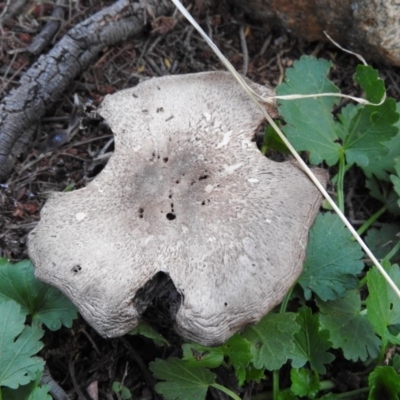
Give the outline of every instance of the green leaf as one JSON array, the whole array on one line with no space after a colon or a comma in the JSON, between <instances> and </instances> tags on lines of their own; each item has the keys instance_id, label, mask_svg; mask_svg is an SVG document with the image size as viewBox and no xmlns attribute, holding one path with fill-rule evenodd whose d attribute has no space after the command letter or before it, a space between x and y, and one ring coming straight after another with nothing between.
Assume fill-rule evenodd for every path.
<instances>
[{"instance_id":1,"label":"green leaf","mask_svg":"<svg viewBox=\"0 0 400 400\"><path fill-rule=\"evenodd\" d=\"M298 400L298 397L293 394L290 390L282 390L284 391L279 391L278 395L277 400Z\"/></svg>"},{"instance_id":2,"label":"green leaf","mask_svg":"<svg viewBox=\"0 0 400 400\"><path fill-rule=\"evenodd\" d=\"M395 329L400 323L400 303L396 294L376 268L372 268L367 274L367 280L369 295L366 302L368 311L367 315L369 320L374 328L375 332L381 337L385 347L388 342L400 345L400 339L391 333L391 328ZM388 265L386 269L387 273L399 288L400 283L400 269L398 265Z\"/></svg>"},{"instance_id":3,"label":"green leaf","mask_svg":"<svg viewBox=\"0 0 400 400\"><path fill-rule=\"evenodd\" d=\"M216 375L202 367L195 367L188 365L185 361L175 358L171 358L166 361L159 359L154 362L150 363L150 369L157 379L163 380L166 382L158 382L155 387L156 392L164 396L166 400L204 400L206 396L209 386L215 383Z\"/></svg>"},{"instance_id":4,"label":"green leaf","mask_svg":"<svg viewBox=\"0 0 400 400\"><path fill-rule=\"evenodd\" d=\"M339 118L343 125L343 132L347 133L343 139L343 147L345 151L348 164L357 163L364 171L368 177L374 175L380 179L387 179L387 172L393 171L393 157L390 153L393 146L400 151L399 125L399 107L393 99L386 99L384 103L378 106L350 105L344 108L339 116ZM382 99L385 93L385 89L383 81L379 77L378 72L369 66L359 65L355 76L355 81L359 83L364 90L368 100L375 103L379 103ZM398 155L398 151L394 153Z\"/></svg>"},{"instance_id":5,"label":"green leaf","mask_svg":"<svg viewBox=\"0 0 400 400\"><path fill-rule=\"evenodd\" d=\"M248 326L241 335L251 343L251 351L253 355L253 365L258 369L278 370L282 365L286 363L289 356L294 347L293 340L293 336L300 328L296 321L296 314L292 313L287 313L277 314L269 313L255 325Z\"/></svg>"},{"instance_id":6,"label":"green leaf","mask_svg":"<svg viewBox=\"0 0 400 400\"><path fill-rule=\"evenodd\" d=\"M52 400L52 397L48 393L50 389L48 385L44 385L40 386L41 377L43 372L39 371L36 374L36 379L25 385L20 386L16 389L12 389L5 387L0 389L4 400Z\"/></svg>"},{"instance_id":7,"label":"green leaf","mask_svg":"<svg viewBox=\"0 0 400 400\"><path fill-rule=\"evenodd\" d=\"M382 202L392 214L396 215L400 215L400 210L399 206L397 202L399 198L398 194L394 191L392 186L390 183L383 181L378 181L374 176L366 181L365 185L370 191L370 195L376 199Z\"/></svg>"},{"instance_id":8,"label":"green leaf","mask_svg":"<svg viewBox=\"0 0 400 400\"><path fill-rule=\"evenodd\" d=\"M365 237L365 241L368 246L374 255L379 259L383 259L393 248L400 240L399 234L400 230L400 224L394 223L389 224L383 224L380 229L374 228L369 228ZM391 261L400 260L400 256L399 253L396 253Z\"/></svg>"},{"instance_id":9,"label":"green leaf","mask_svg":"<svg viewBox=\"0 0 400 400\"><path fill-rule=\"evenodd\" d=\"M237 376L239 386L243 385L246 379L247 374L246 369L249 365L253 358L251 350L251 345L249 341L239 334L234 334L225 344L221 346L223 350L225 356L229 358L229 363L234 367L236 376Z\"/></svg>"},{"instance_id":10,"label":"green leaf","mask_svg":"<svg viewBox=\"0 0 400 400\"><path fill-rule=\"evenodd\" d=\"M399 354L395 354L393 357L392 362L392 366L396 372L399 372L400 370L400 356Z\"/></svg>"},{"instance_id":11,"label":"green leaf","mask_svg":"<svg viewBox=\"0 0 400 400\"><path fill-rule=\"evenodd\" d=\"M380 339L374 334L374 330L366 315L361 313L361 302L359 290L347 291L344 298L326 302L317 301L320 312L319 318L322 329L327 329L330 334L330 339L333 348L341 348L346 359L355 361L366 361L368 357L374 358L378 356L380 349Z\"/></svg>"},{"instance_id":12,"label":"green leaf","mask_svg":"<svg viewBox=\"0 0 400 400\"><path fill-rule=\"evenodd\" d=\"M53 398L48 394L50 389L47 385L43 385L45 386L36 387L31 393L28 398L28 400L52 400ZM21 398L18 399L21 400Z\"/></svg>"},{"instance_id":13,"label":"green leaf","mask_svg":"<svg viewBox=\"0 0 400 400\"><path fill-rule=\"evenodd\" d=\"M186 361L188 365L196 367L217 368L224 362L224 358L228 357L231 365L235 368L235 372L238 379L239 386L243 385L246 378L246 369L253 357L251 351L250 343L239 334L234 334L227 342L220 346L216 347L209 347L191 343L182 345L183 353L182 359Z\"/></svg>"},{"instance_id":14,"label":"green leaf","mask_svg":"<svg viewBox=\"0 0 400 400\"><path fill-rule=\"evenodd\" d=\"M269 125L265 130L261 151L264 155L268 150L274 150L281 153L285 154L289 153L289 151L285 144L272 126ZM281 126L280 125L279 121L276 121L276 125Z\"/></svg>"},{"instance_id":15,"label":"green leaf","mask_svg":"<svg viewBox=\"0 0 400 400\"><path fill-rule=\"evenodd\" d=\"M368 400L398 400L400 392L400 377L392 367L388 366L378 366L371 373L368 378L370 390Z\"/></svg>"},{"instance_id":16,"label":"green leaf","mask_svg":"<svg viewBox=\"0 0 400 400\"><path fill-rule=\"evenodd\" d=\"M182 359L186 362L189 367L195 367L216 368L222 364L224 360L224 353L222 347L209 347L191 343L186 344L182 345L183 353Z\"/></svg>"},{"instance_id":17,"label":"green leaf","mask_svg":"<svg viewBox=\"0 0 400 400\"><path fill-rule=\"evenodd\" d=\"M170 343L159 333L150 325L146 322L145 321L141 321L133 330L128 333L131 335L141 335L150 339L158 346L164 346L162 345L170 346Z\"/></svg>"},{"instance_id":18,"label":"green leaf","mask_svg":"<svg viewBox=\"0 0 400 400\"><path fill-rule=\"evenodd\" d=\"M339 118L343 126L342 131L346 133L343 139L343 147L346 156L346 160L349 165L355 163L362 168L365 174L370 177L373 174L379 178L384 176L384 170L389 150L384 143L388 141L398 133L398 129L394 124L398 121L399 117L394 99L386 99L384 103L379 106L349 105L343 108ZM380 160L384 160L383 164L380 164Z\"/></svg>"},{"instance_id":19,"label":"green leaf","mask_svg":"<svg viewBox=\"0 0 400 400\"><path fill-rule=\"evenodd\" d=\"M60 328L62 324L67 327L71 327L73 319L77 317L77 313L76 309L70 301L60 292L56 289L37 280L34 276L34 269L32 263L27 260L14 264L9 263L6 259L0 257L0 303L10 300L16 301L26 313L32 315L33 321L39 322L44 324L51 330L56 330Z\"/></svg>"},{"instance_id":20,"label":"green leaf","mask_svg":"<svg viewBox=\"0 0 400 400\"><path fill-rule=\"evenodd\" d=\"M379 163L379 168L376 168L374 164L375 164L374 160L370 160L370 165L371 170L378 169L383 170L379 178L380 179L389 180L389 175L385 172L393 173L395 169L394 166L394 162L395 158L399 157L400 153L400 120L394 125L398 129L398 133L392 138L388 141L384 142L383 144L389 151L387 156L377 160ZM400 116L400 102L398 102L396 106L397 108L397 112Z\"/></svg>"},{"instance_id":21,"label":"green leaf","mask_svg":"<svg viewBox=\"0 0 400 400\"><path fill-rule=\"evenodd\" d=\"M292 384L291 387L291 391L296 395L302 397L306 397L314 399L319 390L320 385L319 382L319 377L317 372L302 368L300 369L291 369L291 380Z\"/></svg>"},{"instance_id":22,"label":"green leaf","mask_svg":"<svg viewBox=\"0 0 400 400\"><path fill-rule=\"evenodd\" d=\"M396 159L395 162L395 169L396 175L391 175L391 180L394 186L394 189L399 197L400 197L400 159ZM397 200L397 204L400 205L400 200Z\"/></svg>"},{"instance_id":23,"label":"green leaf","mask_svg":"<svg viewBox=\"0 0 400 400\"><path fill-rule=\"evenodd\" d=\"M287 125L283 127L283 131L297 151L310 151L310 162L315 165L325 161L330 167L338 162L340 151L340 145L336 142L338 138L332 112L333 105L337 104L339 97L320 97L295 100L279 100L279 111ZM295 61L292 68L287 68L285 81L276 88L278 95L303 94L338 93L339 89L326 77L333 64L325 60L321 60L308 56L302 56L299 61Z\"/></svg>"},{"instance_id":24,"label":"green leaf","mask_svg":"<svg viewBox=\"0 0 400 400\"><path fill-rule=\"evenodd\" d=\"M255 368L251 363L245 370L246 374L245 378L245 382L251 382L260 383L261 380L265 378L265 370L263 369L259 369Z\"/></svg>"},{"instance_id":25,"label":"green leaf","mask_svg":"<svg viewBox=\"0 0 400 400\"><path fill-rule=\"evenodd\" d=\"M385 87L384 83L382 79L380 79L378 71L369 66L366 66L361 64L357 66L355 76L354 74L354 79L361 87L365 91L366 99L373 103L379 103L383 98L385 94Z\"/></svg>"},{"instance_id":26,"label":"green leaf","mask_svg":"<svg viewBox=\"0 0 400 400\"><path fill-rule=\"evenodd\" d=\"M325 374L326 370L324 364L329 363L335 359L334 355L326 351L331 347L331 343L329 340L329 331L325 330L320 330L318 315L312 315L311 310L307 307L302 307L295 321L300 325L300 331L294 335L294 339L295 347L290 356L293 368L299 368L304 366L308 361L313 370L321 374Z\"/></svg>"},{"instance_id":27,"label":"green leaf","mask_svg":"<svg viewBox=\"0 0 400 400\"><path fill-rule=\"evenodd\" d=\"M0 386L6 386L15 389L20 385L24 385L36 378L36 373L44 369L44 361L37 357L32 357L44 346L39 340L43 335L44 331L37 326L25 326L26 313L15 301L0 302Z\"/></svg>"},{"instance_id":28,"label":"green leaf","mask_svg":"<svg viewBox=\"0 0 400 400\"><path fill-rule=\"evenodd\" d=\"M310 232L306 258L304 266L304 270L298 281L303 288L305 297L307 300L311 298L311 291L315 292L322 300L333 300L344 295L347 290L358 287L358 280L356 275L362 271L364 265L361 260L363 253L358 243L352 240L351 234L336 214L330 213L327 213L318 215Z\"/></svg>"}]
</instances>

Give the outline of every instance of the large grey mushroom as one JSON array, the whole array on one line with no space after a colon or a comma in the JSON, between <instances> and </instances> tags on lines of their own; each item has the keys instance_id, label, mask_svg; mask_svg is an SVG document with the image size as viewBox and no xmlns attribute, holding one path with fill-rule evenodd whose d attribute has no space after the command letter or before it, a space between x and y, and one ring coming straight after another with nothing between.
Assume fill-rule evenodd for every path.
<instances>
[{"instance_id":1,"label":"large grey mushroom","mask_svg":"<svg viewBox=\"0 0 400 400\"><path fill-rule=\"evenodd\" d=\"M39 279L60 289L73 301L85 319L103 336L112 337L125 334L137 325L143 312L161 287L160 274L169 277L176 289L178 301L173 316L176 331L185 338L207 345L219 344L249 323L254 323L280 302L301 272L309 229L320 206L321 195L304 173L292 162L277 163L262 156L253 139L263 120L262 114L227 72L211 72L153 79L106 97L98 111L110 125L115 135L115 152L102 172L85 188L67 193L53 193L42 210L40 222L29 236L29 252ZM272 90L249 82L253 89L261 95L272 95ZM325 171L314 169L315 173L325 182Z\"/></svg>"}]
</instances>

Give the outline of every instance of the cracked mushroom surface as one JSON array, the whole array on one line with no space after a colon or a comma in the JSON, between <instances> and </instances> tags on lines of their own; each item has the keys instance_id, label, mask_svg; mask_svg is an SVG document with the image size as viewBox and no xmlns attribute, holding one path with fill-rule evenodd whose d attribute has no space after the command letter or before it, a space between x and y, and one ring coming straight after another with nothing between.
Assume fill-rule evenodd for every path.
<instances>
[{"instance_id":1,"label":"cracked mushroom surface","mask_svg":"<svg viewBox=\"0 0 400 400\"><path fill-rule=\"evenodd\" d=\"M137 325L144 310L161 288L157 287L157 276L162 273L169 277L180 297L172 315L176 331L186 339L206 345L217 345L248 324L256 322L279 303L301 273L309 231L321 202L321 194L294 162L277 163L263 156L252 139L263 120L262 114L227 72L210 72L152 79L126 90L107 96L98 111L110 125L115 137L115 152L102 172L85 188L65 193L53 193L41 212L41 221L29 236L28 248L38 278L58 288L72 300L83 316L102 336L111 337L125 334ZM271 89L249 82L255 91L263 95L273 95ZM326 181L326 171L313 169L320 179Z\"/></svg>"}]
</instances>

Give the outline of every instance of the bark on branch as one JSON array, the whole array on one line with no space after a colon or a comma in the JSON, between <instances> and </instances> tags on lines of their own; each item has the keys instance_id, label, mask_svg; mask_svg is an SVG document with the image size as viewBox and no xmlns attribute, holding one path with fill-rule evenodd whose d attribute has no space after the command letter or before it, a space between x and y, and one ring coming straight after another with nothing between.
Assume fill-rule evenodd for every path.
<instances>
[{"instance_id":1,"label":"bark on branch","mask_svg":"<svg viewBox=\"0 0 400 400\"><path fill-rule=\"evenodd\" d=\"M120 0L111 6L97 13L73 28L60 40L48 54L40 57L21 78L19 87L11 91L0 103L0 181L6 180L12 169L16 157L25 151L30 142L39 120L67 88L73 79L92 64L103 49L140 32L146 24L149 16L152 18L169 13L172 7L168 0L147 0L146 2L138 0Z\"/></svg>"}]
</instances>

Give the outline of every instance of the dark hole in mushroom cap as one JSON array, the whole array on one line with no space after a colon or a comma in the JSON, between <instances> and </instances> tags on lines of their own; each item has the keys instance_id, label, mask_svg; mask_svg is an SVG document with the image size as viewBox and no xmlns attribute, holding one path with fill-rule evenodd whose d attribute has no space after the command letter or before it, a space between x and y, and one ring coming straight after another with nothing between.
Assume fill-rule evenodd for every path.
<instances>
[{"instance_id":1,"label":"dark hole in mushroom cap","mask_svg":"<svg viewBox=\"0 0 400 400\"><path fill-rule=\"evenodd\" d=\"M141 316L141 318L147 321L153 326L167 327L172 330L173 323L177 312L182 302L182 297L177 290L169 275L163 272L158 272L141 288L137 292L133 300L134 304Z\"/></svg>"},{"instance_id":2,"label":"dark hole in mushroom cap","mask_svg":"<svg viewBox=\"0 0 400 400\"><path fill-rule=\"evenodd\" d=\"M166 217L168 220L172 220L176 219L176 215L172 213L168 213L167 212Z\"/></svg>"},{"instance_id":3,"label":"dark hole in mushroom cap","mask_svg":"<svg viewBox=\"0 0 400 400\"><path fill-rule=\"evenodd\" d=\"M75 273L77 273L81 271L82 269L83 268L79 265L76 265L72 267L72 271Z\"/></svg>"}]
</instances>

